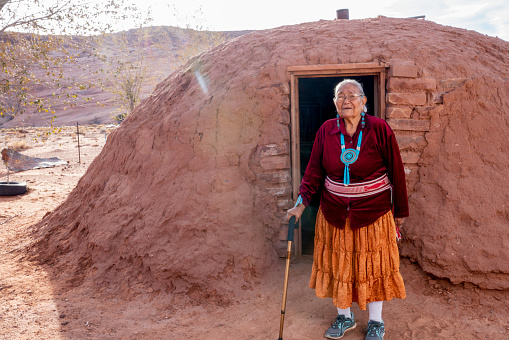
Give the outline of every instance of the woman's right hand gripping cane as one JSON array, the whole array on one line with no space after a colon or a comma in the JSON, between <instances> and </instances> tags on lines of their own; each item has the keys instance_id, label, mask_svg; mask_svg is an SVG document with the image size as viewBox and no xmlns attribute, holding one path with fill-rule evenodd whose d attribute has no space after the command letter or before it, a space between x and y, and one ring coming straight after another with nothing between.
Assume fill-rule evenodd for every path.
<instances>
[{"instance_id":1,"label":"woman's right hand gripping cane","mask_svg":"<svg viewBox=\"0 0 509 340\"><path fill-rule=\"evenodd\" d=\"M288 222L292 216L295 216L296 220L295 222L298 222L305 208L305 205L301 203L286 211L288 212L287 213L286 216L286 222Z\"/></svg>"}]
</instances>

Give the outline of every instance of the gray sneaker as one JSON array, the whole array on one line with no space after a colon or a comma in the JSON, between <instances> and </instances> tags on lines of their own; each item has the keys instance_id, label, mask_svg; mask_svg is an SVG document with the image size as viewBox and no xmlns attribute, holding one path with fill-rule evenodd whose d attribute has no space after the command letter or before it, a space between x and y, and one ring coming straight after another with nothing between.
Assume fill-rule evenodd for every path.
<instances>
[{"instance_id":1,"label":"gray sneaker","mask_svg":"<svg viewBox=\"0 0 509 340\"><path fill-rule=\"evenodd\" d=\"M366 330L367 334L365 338L365 340L383 340L385 332L384 325L384 323L370 320L368 323Z\"/></svg>"},{"instance_id":2,"label":"gray sneaker","mask_svg":"<svg viewBox=\"0 0 509 340\"><path fill-rule=\"evenodd\" d=\"M339 315L332 321L331 326L325 333L325 337L329 339L338 339L342 338L345 332L349 330L354 329L356 325L353 313L351 311L351 316L352 317L348 318L343 315Z\"/></svg>"}]
</instances>

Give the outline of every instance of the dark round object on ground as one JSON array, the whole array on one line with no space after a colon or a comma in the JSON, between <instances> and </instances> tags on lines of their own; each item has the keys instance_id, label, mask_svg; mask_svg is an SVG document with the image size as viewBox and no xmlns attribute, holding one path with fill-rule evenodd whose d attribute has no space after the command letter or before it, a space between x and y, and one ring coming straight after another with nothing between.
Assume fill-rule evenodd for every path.
<instances>
[{"instance_id":1,"label":"dark round object on ground","mask_svg":"<svg viewBox=\"0 0 509 340\"><path fill-rule=\"evenodd\" d=\"M22 182L7 182L4 181L0 182L0 196L9 196L20 195L25 194L27 190L26 183Z\"/></svg>"}]
</instances>

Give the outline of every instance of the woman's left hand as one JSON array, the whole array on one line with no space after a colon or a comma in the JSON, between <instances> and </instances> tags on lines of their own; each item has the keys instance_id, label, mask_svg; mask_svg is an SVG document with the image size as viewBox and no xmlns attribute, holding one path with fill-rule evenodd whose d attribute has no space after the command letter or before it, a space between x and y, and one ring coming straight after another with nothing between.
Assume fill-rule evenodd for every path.
<instances>
[{"instance_id":1,"label":"woman's left hand","mask_svg":"<svg viewBox=\"0 0 509 340\"><path fill-rule=\"evenodd\" d=\"M406 219L407 218L395 218L394 221L395 219L395 224L399 227L397 228L401 228L403 225Z\"/></svg>"}]
</instances>

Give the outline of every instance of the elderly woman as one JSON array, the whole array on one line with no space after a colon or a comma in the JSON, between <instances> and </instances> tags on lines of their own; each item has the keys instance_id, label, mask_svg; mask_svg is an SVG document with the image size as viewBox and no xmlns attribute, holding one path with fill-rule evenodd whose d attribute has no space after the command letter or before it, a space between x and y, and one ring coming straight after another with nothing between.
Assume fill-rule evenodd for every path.
<instances>
[{"instance_id":1,"label":"elderly woman","mask_svg":"<svg viewBox=\"0 0 509 340\"><path fill-rule=\"evenodd\" d=\"M301 183L299 197L294 208L287 211L287 219L294 215L298 220L314 195L319 193L319 187L325 188L321 191L320 208L316 220L313 263L310 286L320 298L330 297L337 308L338 314L325 334L326 339L341 339L345 332L356 327L355 318L349 307L356 301L361 310L369 310L366 340L383 339L385 330L382 314L382 303L393 298L403 299L406 295L403 280L399 270L399 254L397 244L399 228L409 213L404 169L394 133L384 120L365 114L367 100L362 87L357 81L348 79L339 83L335 88L334 102L337 110L337 118L326 121L317 132L310 159Z\"/></svg>"}]
</instances>

